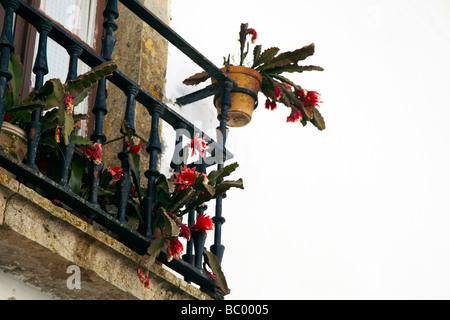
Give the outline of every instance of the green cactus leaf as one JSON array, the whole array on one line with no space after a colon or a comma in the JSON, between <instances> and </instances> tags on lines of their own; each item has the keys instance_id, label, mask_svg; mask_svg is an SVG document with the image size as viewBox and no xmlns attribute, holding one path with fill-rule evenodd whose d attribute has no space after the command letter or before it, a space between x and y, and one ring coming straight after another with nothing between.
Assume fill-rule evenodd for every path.
<instances>
[{"instance_id":1,"label":"green cactus leaf","mask_svg":"<svg viewBox=\"0 0 450 320\"><path fill-rule=\"evenodd\" d=\"M317 108L313 107L311 109L313 114L313 118L311 119L311 123L317 128L321 131L325 129L326 127L325 122L323 117Z\"/></svg>"},{"instance_id":2,"label":"green cactus leaf","mask_svg":"<svg viewBox=\"0 0 450 320\"><path fill-rule=\"evenodd\" d=\"M171 201L171 205L167 208L167 211L174 213L178 211L190 202L195 197L196 193L197 193L195 189L191 187L187 187L179 192L175 196Z\"/></svg>"},{"instance_id":3,"label":"green cactus leaf","mask_svg":"<svg viewBox=\"0 0 450 320\"><path fill-rule=\"evenodd\" d=\"M266 49L263 53L260 54L258 59L255 61L254 62L253 68L258 71L262 70L262 69L265 65L266 64L273 60L275 56L276 56L280 49L275 47L271 47L273 48Z\"/></svg>"},{"instance_id":4,"label":"green cactus leaf","mask_svg":"<svg viewBox=\"0 0 450 320\"><path fill-rule=\"evenodd\" d=\"M216 280L219 287L222 292L220 293L223 295L227 295L230 291L227 283L226 278L222 270L220 263L218 259L214 254L210 252L205 248L203 252L204 252L205 262L211 269L216 277Z\"/></svg>"},{"instance_id":5,"label":"green cactus leaf","mask_svg":"<svg viewBox=\"0 0 450 320\"><path fill-rule=\"evenodd\" d=\"M313 43L303 47L294 51L290 52L286 52L279 55L258 68L259 71L262 71L279 67L285 67L291 64L294 64L301 60L303 60L310 56L314 54L315 47Z\"/></svg>"},{"instance_id":6,"label":"green cactus leaf","mask_svg":"<svg viewBox=\"0 0 450 320\"><path fill-rule=\"evenodd\" d=\"M210 77L209 73L205 72L199 72L201 73L197 73L192 76L188 78L183 81L183 84L188 85L197 85L209 79Z\"/></svg>"},{"instance_id":7,"label":"green cactus leaf","mask_svg":"<svg viewBox=\"0 0 450 320\"><path fill-rule=\"evenodd\" d=\"M262 48L262 46L260 45L256 45L253 51L253 58L254 64L253 62L252 68L254 68L256 67L256 63L259 59L261 54Z\"/></svg>"},{"instance_id":8,"label":"green cactus leaf","mask_svg":"<svg viewBox=\"0 0 450 320\"><path fill-rule=\"evenodd\" d=\"M219 180L230 175L233 172L240 166L237 162L229 165L219 170L211 171L208 176L208 184L213 185Z\"/></svg>"},{"instance_id":9,"label":"green cactus leaf","mask_svg":"<svg viewBox=\"0 0 450 320\"><path fill-rule=\"evenodd\" d=\"M291 64L286 66L281 67L277 67L265 70L266 73L272 75L278 75L285 72L292 73L301 73L305 71L323 71L325 70L321 67L312 65L303 66L299 66L295 64Z\"/></svg>"},{"instance_id":10,"label":"green cactus leaf","mask_svg":"<svg viewBox=\"0 0 450 320\"><path fill-rule=\"evenodd\" d=\"M108 61L94 68L90 71L81 75L74 79L67 82L64 87L65 91L69 93L73 98L73 102L74 106L75 106L82 102L88 94L92 86L101 78L110 74L117 68L117 64L112 61Z\"/></svg>"},{"instance_id":11,"label":"green cactus leaf","mask_svg":"<svg viewBox=\"0 0 450 320\"><path fill-rule=\"evenodd\" d=\"M214 197L216 197L220 196L224 193L228 191L229 189L234 188L244 189L243 182L242 178L237 180L233 181L224 181L217 185L215 189L215 193Z\"/></svg>"}]
</instances>

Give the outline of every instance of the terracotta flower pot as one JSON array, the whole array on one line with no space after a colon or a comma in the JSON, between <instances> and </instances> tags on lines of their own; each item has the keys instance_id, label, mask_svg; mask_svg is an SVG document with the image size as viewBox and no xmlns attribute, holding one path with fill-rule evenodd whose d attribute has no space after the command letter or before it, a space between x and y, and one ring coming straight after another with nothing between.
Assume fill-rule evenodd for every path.
<instances>
[{"instance_id":1,"label":"terracotta flower pot","mask_svg":"<svg viewBox=\"0 0 450 320\"><path fill-rule=\"evenodd\" d=\"M6 153L21 161L25 158L27 151L27 139L26 132L20 128L7 122L4 122L1 129L0 134L0 144ZM0 168L0 172L5 173L11 176L11 174L2 168Z\"/></svg>"},{"instance_id":2,"label":"terracotta flower pot","mask_svg":"<svg viewBox=\"0 0 450 320\"><path fill-rule=\"evenodd\" d=\"M231 127L241 127L247 125L251 120L253 111L255 108L255 98L247 93L241 92L231 92L230 99L231 97L231 108L227 111L230 118L227 124ZM241 66L230 66L229 73L229 77L238 83L238 88L248 89L256 95L257 95L260 90L262 82L262 77L259 72L253 69ZM219 115L221 113L219 104L220 100L220 96L215 98L215 105ZM212 83L216 83L216 80L212 78ZM220 70L227 72L225 67Z\"/></svg>"}]
</instances>

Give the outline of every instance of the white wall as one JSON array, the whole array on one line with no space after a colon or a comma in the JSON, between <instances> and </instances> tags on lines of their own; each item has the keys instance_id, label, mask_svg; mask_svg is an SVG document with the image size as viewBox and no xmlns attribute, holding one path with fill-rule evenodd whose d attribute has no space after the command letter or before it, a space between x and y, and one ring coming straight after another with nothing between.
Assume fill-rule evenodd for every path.
<instances>
[{"instance_id":1,"label":"white wall","mask_svg":"<svg viewBox=\"0 0 450 320\"><path fill-rule=\"evenodd\" d=\"M437 298L450 298L450 260L447 253L450 247L450 205L448 201L450 174L449 136L450 101L448 94L450 67L450 2L443 0L344 0L340 1L322 0L242 1L172 0L172 28L220 67L223 56L238 52L237 40L240 22L247 22L260 33L257 42L265 47L278 46L284 51L295 49L312 42L316 43L316 54L304 63L324 66L325 72L306 73L294 78L306 88L321 92L324 100L321 109L328 128L320 133L312 125L286 124L288 110L282 106L273 112L259 108L250 126L231 130L229 147L241 165L234 177L243 177L246 191L231 191L225 204L223 238L226 249L223 267L232 291L230 298L268 299ZM171 48L168 75L167 97L174 98L194 90L181 84L183 79L200 70ZM214 131L216 125L209 121L215 117L211 99L180 110L191 121L202 119L205 129Z\"/></svg>"},{"instance_id":2,"label":"white wall","mask_svg":"<svg viewBox=\"0 0 450 320\"><path fill-rule=\"evenodd\" d=\"M0 300L14 300L54 300L54 297L50 294L42 292L39 288L28 285L19 277L6 273L2 270L0 270Z\"/></svg>"}]
</instances>

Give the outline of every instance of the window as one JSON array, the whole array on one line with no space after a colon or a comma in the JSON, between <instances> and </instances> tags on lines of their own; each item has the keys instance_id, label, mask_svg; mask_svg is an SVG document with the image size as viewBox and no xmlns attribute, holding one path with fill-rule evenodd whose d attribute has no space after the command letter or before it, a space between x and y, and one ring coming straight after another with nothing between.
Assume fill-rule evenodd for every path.
<instances>
[{"instance_id":1,"label":"window","mask_svg":"<svg viewBox=\"0 0 450 320\"><path fill-rule=\"evenodd\" d=\"M26 0L28 4L43 11L46 15L79 38L93 49L96 52L100 54L103 17L102 14L105 6L106 0ZM18 17L15 23L14 34L15 51L20 56L23 66L23 71L22 75L23 83L22 92L25 96L34 88L35 78L32 70L37 52L39 37L34 27L25 22L22 18ZM59 78L64 82L67 77L69 62L69 56L65 48L62 47L52 40L48 38L47 57L49 68L49 73L45 76L44 80L55 78ZM90 97L81 104L77 106L76 113L88 113L94 99ZM91 69L79 60L78 67L78 74L83 73ZM86 121L82 121L81 125L77 133L83 135L88 130Z\"/></svg>"},{"instance_id":2,"label":"window","mask_svg":"<svg viewBox=\"0 0 450 320\"><path fill-rule=\"evenodd\" d=\"M39 8L48 16L60 24L66 29L78 37L84 42L93 48L94 44L95 24L97 4L97 0L41 0ZM66 50L51 39L48 40L47 56L49 67L49 72L45 77L43 81L54 78L58 78L64 81L66 80L69 66L69 56ZM88 99L85 99L83 103L79 104L75 109L75 113L84 114L88 113ZM85 135L86 129L86 121L82 120L77 130L77 134ZM78 74L86 72L91 69L79 60L78 69ZM33 60L37 53L38 39L36 36L35 49ZM33 80L30 87L34 87L34 82Z\"/></svg>"}]
</instances>

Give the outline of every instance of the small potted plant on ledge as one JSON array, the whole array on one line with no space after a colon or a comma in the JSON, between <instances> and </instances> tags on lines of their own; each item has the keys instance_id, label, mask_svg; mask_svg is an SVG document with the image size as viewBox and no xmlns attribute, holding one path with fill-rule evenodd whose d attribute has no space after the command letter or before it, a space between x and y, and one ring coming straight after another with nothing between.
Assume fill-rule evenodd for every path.
<instances>
[{"instance_id":1,"label":"small potted plant on ledge","mask_svg":"<svg viewBox=\"0 0 450 320\"><path fill-rule=\"evenodd\" d=\"M244 64L250 52L250 43L255 43L258 33L252 28L248 28L248 24L242 23L239 35L240 49L239 66L234 66L225 61L225 66L222 71L228 73L231 78L237 82L239 88L249 90L255 94L249 94L238 89L231 93L231 107L228 112L230 117L228 125L232 127L239 127L247 125L251 120L253 111L255 107L255 98L260 90L265 96L265 109L275 110L279 101L291 110L286 122L300 122L305 126L309 121L320 130L326 129L324 119L317 108L322 101L319 92L307 90L285 77L283 73L301 73L305 71L324 71L322 67L311 65L299 65L299 62L314 54L315 48L314 43L293 51L279 53L280 49L276 47L272 47L263 51L261 45L256 45L253 50L253 59L246 68ZM187 85L196 85L205 81L210 78L209 74L204 72L193 75L182 82ZM220 97L215 97L215 104L218 109ZM216 79L212 79L213 84Z\"/></svg>"}]
</instances>

